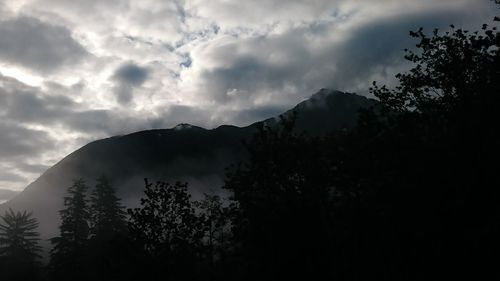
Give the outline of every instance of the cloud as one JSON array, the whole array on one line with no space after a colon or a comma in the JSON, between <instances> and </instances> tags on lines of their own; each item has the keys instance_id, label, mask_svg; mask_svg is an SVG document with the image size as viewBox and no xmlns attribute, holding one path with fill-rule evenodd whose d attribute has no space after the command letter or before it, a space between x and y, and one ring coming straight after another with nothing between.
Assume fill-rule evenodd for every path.
<instances>
[{"instance_id":1,"label":"cloud","mask_svg":"<svg viewBox=\"0 0 500 281\"><path fill-rule=\"evenodd\" d=\"M0 171L0 188L20 188L70 152L95 139L147 129L172 127L181 122L209 128L224 124L245 125L280 114L324 87L365 94L372 80L394 85L393 75L408 68L408 64L402 59L404 48L411 48L415 43L407 33L423 25L427 31L453 23L461 27L480 27L481 23L490 21L496 11L488 0L420 0L362 0L358 1L342 0L262 0L248 1L226 0L179 0L167 1L145 0L74 1L56 0L0 1Z\"/></svg>"},{"instance_id":2,"label":"cloud","mask_svg":"<svg viewBox=\"0 0 500 281\"><path fill-rule=\"evenodd\" d=\"M14 191L9 189L0 189L0 204L4 202L9 200L19 193L19 192ZM3 178L3 175L0 174L0 177Z\"/></svg>"},{"instance_id":3,"label":"cloud","mask_svg":"<svg viewBox=\"0 0 500 281\"><path fill-rule=\"evenodd\" d=\"M52 151L57 147L57 143L50 135L43 131L29 129L19 125L9 124L3 121L0 121L0 147L0 188L5 188L18 190L23 188L27 185L28 181L40 175L41 172L45 171L46 166L37 163L33 164L30 162L43 162L45 154Z\"/></svg>"},{"instance_id":4,"label":"cloud","mask_svg":"<svg viewBox=\"0 0 500 281\"><path fill-rule=\"evenodd\" d=\"M20 157L23 155L31 155L55 148L54 145L51 141L47 133L37 130L28 129L18 125L6 123L0 120L0 130L3 134L0 134L0 155L3 159L16 157Z\"/></svg>"},{"instance_id":5,"label":"cloud","mask_svg":"<svg viewBox=\"0 0 500 281\"><path fill-rule=\"evenodd\" d=\"M118 83L115 87L115 93L117 100L120 104L129 104L133 99L133 93L134 89L141 86L147 79L149 75L149 70L132 63L126 63L118 68L114 73L113 78Z\"/></svg>"},{"instance_id":6,"label":"cloud","mask_svg":"<svg viewBox=\"0 0 500 281\"><path fill-rule=\"evenodd\" d=\"M139 86L143 84L146 80L148 76L148 70L144 68L138 66L132 63L129 63L124 65L117 69L114 76L119 82L135 86Z\"/></svg>"},{"instance_id":7,"label":"cloud","mask_svg":"<svg viewBox=\"0 0 500 281\"><path fill-rule=\"evenodd\" d=\"M405 48L412 48L416 42L408 36L410 31L424 25L429 32L435 27L447 28L450 23L457 22L462 26L469 26L476 23L479 19L469 15L470 11L450 1L446 1L436 8L428 3L428 8L410 6L407 10L401 9L400 13L381 17L376 12L363 18L339 20L318 20L299 24L278 32L270 32L266 34L247 35L242 38L238 36L223 36L196 46L191 50L192 65L181 73L182 80L187 82L181 85L191 90L197 98L209 105L223 106L245 110L258 106L291 106L321 87L328 87L341 90L366 94L371 82L375 80L390 84L395 84L394 75L408 68L408 64L403 58ZM396 2L388 1L390 5L394 6ZM369 3L365 3L369 7L373 7ZM223 7L229 2L224 1ZM337 1L341 7L342 1Z\"/></svg>"},{"instance_id":8,"label":"cloud","mask_svg":"<svg viewBox=\"0 0 500 281\"><path fill-rule=\"evenodd\" d=\"M28 180L39 175L50 165L54 164L54 158L61 158L61 154L71 152L67 148L68 144L72 144L71 138L63 133L56 131L56 127L61 127L66 117L71 116L72 111L75 106L74 102L66 96L52 95L43 92L41 88L29 86L15 79L0 75L0 133L0 170L4 172L0 176L0 187L19 188L26 186Z\"/></svg>"},{"instance_id":9,"label":"cloud","mask_svg":"<svg viewBox=\"0 0 500 281\"><path fill-rule=\"evenodd\" d=\"M0 173L0 179L1 177L2 181L9 182L15 182L24 181L27 179L19 175L12 173L3 171L1 172ZM1 188L0 190L0 194L2 192ZM1 197L0 199L1 201Z\"/></svg>"},{"instance_id":10,"label":"cloud","mask_svg":"<svg viewBox=\"0 0 500 281\"><path fill-rule=\"evenodd\" d=\"M46 23L35 18L23 16L0 21L0 55L0 60L12 64L20 65L28 69L40 72L48 73L53 72L64 65L70 65L79 62L87 53L83 47L71 37L71 33L67 28Z\"/></svg>"},{"instance_id":11,"label":"cloud","mask_svg":"<svg viewBox=\"0 0 500 281\"><path fill-rule=\"evenodd\" d=\"M44 94L40 88L32 87L26 85L14 79L0 76L0 80L4 86L0 88L0 99L2 102L0 105L0 113L3 113L4 118L8 118L16 121L16 122L44 124L58 122L62 121L65 115L69 114L70 110L76 105L71 99L66 96L60 95L52 95Z\"/></svg>"}]
</instances>

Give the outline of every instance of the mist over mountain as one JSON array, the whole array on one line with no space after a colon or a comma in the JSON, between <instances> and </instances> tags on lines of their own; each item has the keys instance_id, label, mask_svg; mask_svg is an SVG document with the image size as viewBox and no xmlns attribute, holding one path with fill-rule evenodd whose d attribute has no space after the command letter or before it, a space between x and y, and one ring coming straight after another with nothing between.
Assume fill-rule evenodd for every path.
<instances>
[{"instance_id":1,"label":"mist over mountain","mask_svg":"<svg viewBox=\"0 0 500 281\"><path fill-rule=\"evenodd\" d=\"M17 192L12 190L4 189L0 189L0 204L11 199L12 198L19 193Z\"/></svg>"},{"instance_id":2,"label":"mist over mountain","mask_svg":"<svg viewBox=\"0 0 500 281\"><path fill-rule=\"evenodd\" d=\"M193 197L198 198L204 193L223 193L222 186L227 167L240 161L246 156L242 141L251 137L262 123L272 126L280 119L276 116L244 127L225 125L210 130L186 124L180 124L171 129L149 130L121 136L116 136L92 142L75 151L50 168L16 197L0 206L1 213L10 208L17 210L31 210L40 223L39 230L44 241L58 234L59 216L58 212L63 206L63 197L74 179L84 179L91 187L99 176L105 175L109 179L127 207L136 207L143 193L144 179L188 182ZM355 126L359 109L375 105L375 101L362 96L325 89L324 88L282 115L287 116L297 111L297 130L303 130L314 135L321 135L343 128L351 128Z\"/></svg>"}]
</instances>

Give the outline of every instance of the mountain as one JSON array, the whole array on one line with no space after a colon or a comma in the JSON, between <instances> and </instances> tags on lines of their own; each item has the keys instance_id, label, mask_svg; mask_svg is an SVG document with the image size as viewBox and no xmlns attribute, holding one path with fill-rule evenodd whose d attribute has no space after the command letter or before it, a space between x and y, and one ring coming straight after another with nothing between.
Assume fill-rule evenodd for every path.
<instances>
[{"instance_id":1,"label":"mountain","mask_svg":"<svg viewBox=\"0 0 500 281\"><path fill-rule=\"evenodd\" d=\"M225 125L209 130L187 124L181 124L169 129L143 131L121 136L117 136L92 142L75 151L50 168L18 195L0 206L0 214L10 207L16 210L32 210L40 225L41 238L45 240L58 235L59 216L58 212L63 206L63 197L74 179L84 178L91 187L96 179L104 174L112 182L123 202L128 207L138 206L139 198L143 195L144 179L173 181L178 180L189 182L190 190L195 198L199 198L204 192L224 192L221 188L224 178L226 167L245 158L245 151L242 145L242 140L251 138L261 123L271 126L275 126L280 118L271 118L245 127L240 127ZM311 97L282 115L291 115L294 110L298 113L297 128L315 135L324 134L343 127L352 128L356 123L358 109L375 105L375 101L358 95L323 89Z\"/></svg>"}]
</instances>

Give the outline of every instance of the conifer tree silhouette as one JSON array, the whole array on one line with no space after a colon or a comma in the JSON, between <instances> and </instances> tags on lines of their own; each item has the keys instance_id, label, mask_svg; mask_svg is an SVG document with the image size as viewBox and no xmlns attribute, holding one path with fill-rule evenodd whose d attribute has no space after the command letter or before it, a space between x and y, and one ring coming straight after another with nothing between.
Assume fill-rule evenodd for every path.
<instances>
[{"instance_id":1,"label":"conifer tree silhouette","mask_svg":"<svg viewBox=\"0 0 500 281\"><path fill-rule=\"evenodd\" d=\"M102 176L98 179L90 198L90 227L89 250L89 260L91 279L96 280L124 280L125 278L122 273L127 271L127 258L124 254L128 254L127 239L127 228L125 207L121 205L120 199L116 196L115 191L111 184L105 176Z\"/></svg>"},{"instance_id":2,"label":"conifer tree silhouette","mask_svg":"<svg viewBox=\"0 0 500 281\"><path fill-rule=\"evenodd\" d=\"M0 224L0 256L6 256L15 259L32 261L40 257L39 253L41 249L38 244L39 238L39 233L35 231L39 224L36 219L32 217L32 213L26 211L22 212L15 212L10 208L4 215L0 216L1 221Z\"/></svg>"},{"instance_id":3,"label":"conifer tree silhouette","mask_svg":"<svg viewBox=\"0 0 500 281\"><path fill-rule=\"evenodd\" d=\"M35 280L37 277L37 271L39 266L38 261L40 257L41 248L38 244L39 240L39 234L36 230L39 224L37 220L32 217L32 213L27 211L19 212L15 212L10 208L5 214L0 216L0 275L2 279L11 280Z\"/></svg>"},{"instance_id":4,"label":"conifer tree silhouette","mask_svg":"<svg viewBox=\"0 0 500 281\"><path fill-rule=\"evenodd\" d=\"M118 234L122 234L127 230L126 219L126 214L125 207L120 202L121 200L115 195L115 191L106 177L102 176L97 181L95 188L92 193L90 200L91 229L90 233L93 238L98 239L109 239Z\"/></svg>"},{"instance_id":5,"label":"conifer tree silhouette","mask_svg":"<svg viewBox=\"0 0 500 281\"><path fill-rule=\"evenodd\" d=\"M51 252L51 259L50 264L52 275L55 280L84 280L86 277L86 261L89 233L89 223L90 215L88 207L88 200L86 196L88 187L82 178L74 181L73 185L68 190L68 196L64 197L64 209L60 211L61 219L60 232L60 236L51 239L51 242L54 246Z\"/></svg>"}]
</instances>

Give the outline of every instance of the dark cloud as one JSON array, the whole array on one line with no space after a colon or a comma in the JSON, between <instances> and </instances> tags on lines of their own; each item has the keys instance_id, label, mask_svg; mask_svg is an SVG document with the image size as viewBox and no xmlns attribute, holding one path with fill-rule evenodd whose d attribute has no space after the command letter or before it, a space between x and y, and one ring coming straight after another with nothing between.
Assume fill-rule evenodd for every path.
<instances>
[{"instance_id":1,"label":"dark cloud","mask_svg":"<svg viewBox=\"0 0 500 281\"><path fill-rule=\"evenodd\" d=\"M20 125L7 123L0 121L0 144L0 157L4 160L8 158L31 157L54 148L55 144L46 132L37 130L28 129Z\"/></svg>"},{"instance_id":2,"label":"dark cloud","mask_svg":"<svg viewBox=\"0 0 500 281\"><path fill-rule=\"evenodd\" d=\"M8 189L0 189L0 203L4 202L5 201L9 200L19 193L19 192ZM2 177L4 176L0 174L0 177Z\"/></svg>"},{"instance_id":3,"label":"dark cloud","mask_svg":"<svg viewBox=\"0 0 500 281\"><path fill-rule=\"evenodd\" d=\"M86 110L74 112L64 120L64 125L72 130L81 132L94 138L97 136L109 136L122 134L131 132L145 128L150 128L149 122L140 116L136 117L131 113L133 112L114 110Z\"/></svg>"},{"instance_id":4,"label":"dark cloud","mask_svg":"<svg viewBox=\"0 0 500 281\"><path fill-rule=\"evenodd\" d=\"M367 21L349 29L348 33L337 38L336 33L340 32L332 22L320 21L293 28L284 33L252 37L239 40L233 40L215 47L201 56L196 56L193 64L198 74L200 96L206 96L220 104L236 104L244 108L260 99L274 101L288 107L286 100L296 101L320 88L325 87L362 94L367 94L370 84L374 80L390 84L396 83L393 75L408 68L408 63L404 58L404 49L414 47L417 42L409 36L409 31L418 29L422 25L430 34L434 28L448 29L450 23L457 23L463 27L478 24L478 18L469 16L467 10L459 9L445 10L441 9L412 14L403 13L372 21ZM207 56L219 63L215 67L203 66Z\"/></svg>"},{"instance_id":5,"label":"dark cloud","mask_svg":"<svg viewBox=\"0 0 500 281\"><path fill-rule=\"evenodd\" d=\"M148 125L152 128L169 128L182 123L189 123L193 125L199 126L206 127L210 121L212 117L210 112L201 108L192 106L178 105L171 105L159 112L159 117L150 119L148 121Z\"/></svg>"},{"instance_id":6,"label":"dark cloud","mask_svg":"<svg viewBox=\"0 0 500 281\"><path fill-rule=\"evenodd\" d=\"M38 175L47 170L51 166L40 164L33 164L22 162L16 165L18 168L24 172Z\"/></svg>"},{"instance_id":7,"label":"dark cloud","mask_svg":"<svg viewBox=\"0 0 500 281\"><path fill-rule=\"evenodd\" d=\"M27 179L26 178L17 174L5 171L0 171L0 180L6 182L23 182ZM1 194L1 190L0 188L0 192ZM0 199L1 201L1 197Z\"/></svg>"},{"instance_id":8,"label":"dark cloud","mask_svg":"<svg viewBox=\"0 0 500 281\"><path fill-rule=\"evenodd\" d=\"M124 131L116 128L127 125L120 124L120 120L126 119L121 114L115 111L107 110L88 110L80 109L78 104L66 95L71 92L73 87L67 88L57 84L50 84L48 89L61 88L59 94L49 94L43 91L41 88L28 86L12 78L4 77L0 75L0 115L6 120L13 124L33 124L49 126L59 125L76 132L83 132L86 134L110 134ZM130 122L123 122L123 124L130 124Z\"/></svg>"},{"instance_id":9,"label":"dark cloud","mask_svg":"<svg viewBox=\"0 0 500 281\"><path fill-rule=\"evenodd\" d=\"M64 126L91 136L108 136L119 135L146 129L159 129L171 127L177 124L188 121L191 123L202 126L206 126L207 122L210 117L209 112L199 108L186 106L178 106L174 105L166 108L162 111L158 112L158 117L143 116L147 113L136 116L132 112L115 110L90 110L71 112L64 120Z\"/></svg>"},{"instance_id":10,"label":"dark cloud","mask_svg":"<svg viewBox=\"0 0 500 281\"><path fill-rule=\"evenodd\" d=\"M338 0L282 1L274 0L238 1L234 0L178 1L139 1L123 0L55 1L35 0L20 6L14 1L0 1L0 72L37 86L28 86L18 80L0 75L0 169L7 171L0 175L0 181L9 179L18 184L23 177L33 179L32 174L40 173L65 154L91 140L146 129L172 127L180 122L205 127L213 127L223 124L244 125L276 115L290 108L322 87L365 94L372 80L391 84L395 73L405 70L408 66L403 59L403 49L412 47L416 43L407 33L423 25L429 33L433 27L446 28L451 22L461 27L479 27L482 22L489 22L495 11L488 0L456 0L424 1L400 0L360 1Z\"/></svg>"},{"instance_id":11,"label":"dark cloud","mask_svg":"<svg viewBox=\"0 0 500 281\"><path fill-rule=\"evenodd\" d=\"M233 119L235 123L244 125L248 125L258 120L264 120L270 118L275 117L281 114L290 109L286 107L280 106L262 106L248 109L244 109L233 112Z\"/></svg>"},{"instance_id":12,"label":"dark cloud","mask_svg":"<svg viewBox=\"0 0 500 281\"><path fill-rule=\"evenodd\" d=\"M32 91L19 91L7 96L7 101L5 105L7 108L7 114L9 117L22 122L50 123L63 121L64 116L70 113L70 109L74 106L74 102L65 96L52 96L44 95L38 92Z\"/></svg>"},{"instance_id":13,"label":"dark cloud","mask_svg":"<svg viewBox=\"0 0 500 281\"><path fill-rule=\"evenodd\" d=\"M434 11L425 13L388 18L362 26L351 33L350 39L328 50L324 54L325 58L330 58L337 70L333 73L330 81L324 81L324 86L366 94L370 83L375 79L380 79L384 83L394 83L395 71L404 70L409 63L404 58L404 49L414 49L417 40L409 36L409 32L422 27L430 34L434 28L448 29L450 23L462 22L465 26L464 18L466 18L465 11L452 10L450 11Z\"/></svg>"},{"instance_id":14,"label":"dark cloud","mask_svg":"<svg viewBox=\"0 0 500 281\"><path fill-rule=\"evenodd\" d=\"M57 123L64 121L64 117L69 116L76 105L74 101L63 94L55 95L44 93L41 88L28 86L15 79L0 75L0 115L5 120L11 120L16 123L26 123L49 124Z\"/></svg>"},{"instance_id":15,"label":"dark cloud","mask_svg":"<svg viewBox=\"0 0 500 281\"><path fill-rule=\"evenodd\" d=\"M115 79L122 83L131 85L136 86L140 86L145 82L148 77L148 69L140 67L132 63L129 63L122 66L117 69L114 75Z\"/></svg>"},{"instance_id":16,"label":"dark cloud","mask_svg":"<svg viewBox=\"0 0 500 281\"><path fill-rule=\"evenodd\" d=\"M87 53L85 49L77 42L73 39L71 33L67 28L46 23L34 18L28 17L19 17L12 19L4 20L0 21L0 60L10 63L21 65L30 69L42 72L52 72L64 65L76 63L84 57Z\"/></svg>"},{"instance_id":17,"label":"dark cloud","mask_svg":"<svg viewBox=\"0 0 500 281\"><path fill-rule=\"evenodd\" d=\"M141 67L133 63L127 63L118 68L113 76L113 79L118 82L115 88L114 92L117 98L117 101L121 104L129 104L133 99L133 92L134 88L139 87L148 79L149 73L149 69Z\"/></svg>"}]
</instances>

